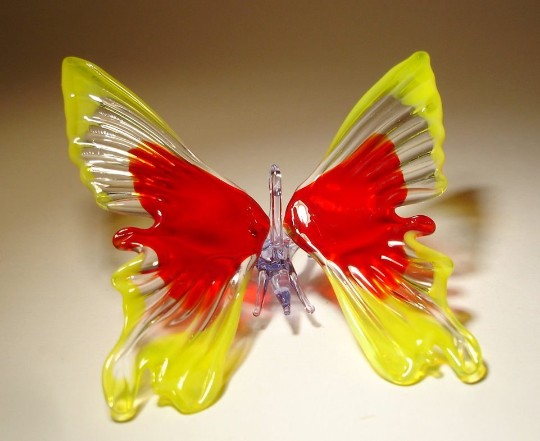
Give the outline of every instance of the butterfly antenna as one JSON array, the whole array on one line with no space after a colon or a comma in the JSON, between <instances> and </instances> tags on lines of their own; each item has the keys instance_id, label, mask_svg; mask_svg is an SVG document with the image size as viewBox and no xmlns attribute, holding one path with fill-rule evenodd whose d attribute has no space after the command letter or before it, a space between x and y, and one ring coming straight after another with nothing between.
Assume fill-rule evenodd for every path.
<instances>
[{"instance_id":1,"label":"butterfly antenna","mask_svg":"<svg viewBox=\"0 0 540 441\"><path fill-rule=\"evenodd\" d=\"M307 298L298 282L298 278L291 261L291 240L283 230L282 217L282 200L281 171L277 165L272 165L270 172L269 184L270 200L270 231L257 262L257 268L259 272L258 288L253 315L259 316L261 312L269 285L271 285L274 294L280 303L285 315L290 315L291 290L297 295L307 312L313 313L315 309Z\"/></svg>"}]
</instances>

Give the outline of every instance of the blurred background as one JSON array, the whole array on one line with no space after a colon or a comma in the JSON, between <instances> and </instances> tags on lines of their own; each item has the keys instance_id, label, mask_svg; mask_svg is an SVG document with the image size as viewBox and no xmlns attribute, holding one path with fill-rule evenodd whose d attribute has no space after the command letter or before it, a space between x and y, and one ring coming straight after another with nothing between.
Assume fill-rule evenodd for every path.
<instances>
[{"instance_id":1,"label":"blurred background","mask_svg":"<svg viewBox=\"0 0 540 441\"><path fill-rule=\"evenodd\" d=\"M521 441L537 439L540 347L537 328L540 312L537 277L539 236L537 223L540 150L537 146L540 54L539 7L535 1L372 2L356 1L96 1L88 2L13 2L3 5L0 30L2 44L1 93L0 195L2 200L0 274L3 285L0 295L0 438L7 440L162 439L341 439L479 439L504 440L517 435ZM118 425L110 420L101 392L100 365L118 335L122 321L120 298L108 283L111 272L127 258L109 245L112 234L127 221L98 210L68 159L60 85L60 67L63 57L73 55L93 61L141 96L175 129L187 145L207 164L249 192L266 209L268 166L278 162L284 174L285 200L317 164L350 108L383 73L418 49L430 52L445 110L448 193L420 209L435 218L440 229L429 242L455 259L456 271L449 285L449 300L482 345L490 370L487 380L473 386L462 385L451 372L409 388L393 386L376 377L359 352L336 306L317 292L316 275L302 276L318 312L312 321L301 314L290 321L269 311L248 355L219 403L202 413L188 417L150 403L133 422Z\"/></svg>"}]
</instances>

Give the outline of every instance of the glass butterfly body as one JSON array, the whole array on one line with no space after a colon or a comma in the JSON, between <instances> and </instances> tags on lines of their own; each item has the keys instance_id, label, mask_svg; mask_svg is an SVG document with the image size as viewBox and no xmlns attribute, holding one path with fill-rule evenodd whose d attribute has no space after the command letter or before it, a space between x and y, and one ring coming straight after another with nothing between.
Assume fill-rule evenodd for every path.
<instances>
[{"instance_id":1,"label":"glass butterfly body","mask_svg":"<svg viewBox=\"0 0 540 441\"><path fill-rule=\"evenodd\" d=\"M446 283L453 266L449 258L421 244L416 238L434 232L434 221L424 216L401 218L395 208L431 198L444 191L442 109L428 55L420 51L393 68L364 95L345 120L319 166L296 191L282 214L280 169L273 165L270 175L270 218L250 196L215 173L187 149L171 129L139 98L95 65L77 58L67 58L63 65L63 87L71 159L80 167L82 181L92 190L99 206L112 212L152 217L155 223L148 229L129 227L118 231L112 241L117 248L138 253L113 275L113 284L123 294L125 319L121 336L104 364L102 385L114 419L125 420L135 416L147 388L184 413L200 411L217 401L232 370L231 347L238 326L243 296L251 268L259 269L259 282L254 315L260 314L266 292L272 289L287 315L290 311L291 294L296 294L308 312L315 310L301 289L290 257L299 246L319 263L327 276L352 331L369 362L382 377L397 384L413 384L446 362L464 383L480 381L486 371L477 342L452 313L446 302Z\"/></svg>"},{"instance_id":2,"label":"glass butterfly body","mask_svg":"<svg viewBox=\"0 0 540 441\"><path fill-rule=\"evenodd\" d=\"M284 230L282 222L282 207L281 172L277 166L273 165L270 171L269 187L270 193L270 231L257 261L256 267L259 272L258 290L253 314L258 317L262 308L265 296L269 286L282 306L285 316L290 314L291 291L297 295L307 312L313 313L315 309L308 300L299 283L297 275L291 260L293 254L298 248L290 239Z\"/></svg>"}]
</instances>

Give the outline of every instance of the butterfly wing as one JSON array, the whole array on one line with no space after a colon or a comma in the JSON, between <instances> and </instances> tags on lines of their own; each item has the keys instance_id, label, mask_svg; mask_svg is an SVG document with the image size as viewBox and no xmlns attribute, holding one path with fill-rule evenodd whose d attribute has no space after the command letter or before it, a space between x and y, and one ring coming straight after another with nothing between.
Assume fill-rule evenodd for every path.
<instances>
[{"instance_id":1,"label":"butterfly wing","mask_svg":"<svg viewBox=\"0 0 540 441\"><path fill-rule=\"evenodd\" d=\"M463 382L476 382L484 376L485 369L476 340L459 322L448 307L446 297L447 279L452 270L452 263L448 257L421 244L416 238L431 234L435 228L433 221L425 216L401 217L396 214L397 207L426 200L443 192L447 183L441 169L443 158L442 144L444 137L441 103L427 54L420 51L392 69L362 98L347 117L318 168L295 192L287 208L284 223L291 238L321 264L332 285L340 305L357 340L374 369L386 379L399 384L414 384L443 363L448 363Z\"/></svg>"},{"instance_id":2,"label":"butterfly wing","mask_svg":"<svg viewBox=\"0 0 540 441\"><path fill-rule=\"evenodd\" d=\"M183 412L189 413L204 409L217 399L224 385L227 370L226 355L237 328L247 273L261 249L269 228L268 218L256 202L241 190L216 175L190 152L163 121L135 95L95 65L76 57L64 60L62 81L71 158L80 168L82 181L91 189L99 206L111 212L151 217L155 222L147 229L128 227L117 232L112 242L118 249L137 252L136 256L114 274L113 283L123 296L125 321L121 336L106 361L103 372L103 387L114 419L123 420L131 418L136 412L142 395L149 386L164 403L169 402Z\"/></svg>"}]
</instances>

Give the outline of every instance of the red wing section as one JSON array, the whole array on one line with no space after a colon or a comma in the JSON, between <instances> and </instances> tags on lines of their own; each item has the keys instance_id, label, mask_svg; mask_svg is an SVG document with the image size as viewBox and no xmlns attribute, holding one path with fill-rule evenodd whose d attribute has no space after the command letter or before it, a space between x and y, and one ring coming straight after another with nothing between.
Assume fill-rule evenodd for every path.
<instances>
[{"instance_id":1,"label":"red wing section","mask_svg":"<svg viewBox=\"0 0 540 441\"><path fill-rule=\"evenodd\" d=\"M397 287L409 262L403 246L403 239L406 232L413 230L422 235L431 234L436 227L429 217L421 216L405 219L395 214L395 208L403 203L407 195L402 174L399 168L400 162L394 151L394 144L383 135L372 135L349 157L338 166L328 171L306 187L301 188L295 193L287 211L286 225L297 227L292 236L293 240L306 251L319 254L344 269L353 268L366 288L375 295L382 297L391 289Z\"/></svg>"},{"instance_id":2,"label":"red wing section","mask_svg":"<svg viewBox=\"0 0 540 441\"><path fill-rule=\"evenodd\" d=\"M148 229L128 228L119 231L114 238L114 245L121 250L138 251L146 247L152 249L157 255L159 266L148 271L161 279L164 286L168 286L167 296L176 300L182 300L183 309L188 310L199 304L199 308L209 314L199 317L204 322L211 319L212 307L220 296L220 292L244 261L252 255L258 255L269 228L268 219L256 202L244 192L173 154L164 148L146 141L142 146L132 150L129 169L140 204L155 219L155 224Z\"/></svg>"}]
</instances>

